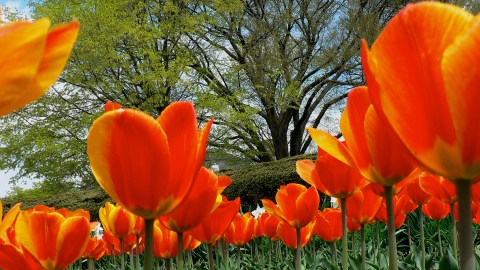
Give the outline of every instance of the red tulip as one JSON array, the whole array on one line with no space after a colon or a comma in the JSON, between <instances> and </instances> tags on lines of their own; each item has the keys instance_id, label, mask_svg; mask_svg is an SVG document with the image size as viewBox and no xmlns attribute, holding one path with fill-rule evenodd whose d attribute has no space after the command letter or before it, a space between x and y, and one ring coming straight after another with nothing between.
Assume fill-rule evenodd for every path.
<instances>
[{"instance_id":1,"label":"red tulip","mask_svg":"<svg viewBox=\"0 0 480 270\"><path fill-rule=\"evenodd\" d=\"M314 233L318 235L321 239L327 242L336 242L342 238L342 215L340 209L334 208L327 208L322 211L318 210L317 212L315 224Z\"/></svg>"},{"instance_id":2,"label":"red tulip","mask_svg":"<svg viewBox=\"0 0 480 270\"><path fill-rule=\"evenodd\" d=\"M262 202L267 212L278 217L294 228L302 228L312 221L319 206L319 196L317 190L313 187L307 188L301 184L291 183L284 186L281 186L276 195L276 199L278 206L268 199L262 199Z\"/></svg>"},{"instance_id":3,"label":"red tulip","mask_svg":"<svg viewBox=\"0 0 480 270\"><path fill-rule=\"evenodd\" d=\"M297 248L297 244L296 229L283 221L278 224L277 229L277 235L284 243L288 248ZM301 228L300 229L300 244L303 248L309 241L313 235L313 233L315 226L315 220L312 220L311 222Z\"/></svg>"},{"instance_id":4,"label":"red tulip","mask_svg":"<svg viewBox=\"0 0 480 270\"><path fill-rule=\"evenodd\" d=\"M432 197L427 203L422 206L422 210L425 215L431 219L436 220L440 220L445 218L450 212L450 206L444 202L440 200L435 197Z\"/></svg>"},{"instance_id":5,"label":"red tulip","mask_svg":"<svg viewBox=\"0 0 480 270\"><path fill-rule=\"evenodd\" d=\"M236 246L242 246L246 244L254 237L255 221L254 217L250 213L246 213L243 215L237 213L225 232L224 237L227 241L227 242Z\"/></svg>"}]
</instances>

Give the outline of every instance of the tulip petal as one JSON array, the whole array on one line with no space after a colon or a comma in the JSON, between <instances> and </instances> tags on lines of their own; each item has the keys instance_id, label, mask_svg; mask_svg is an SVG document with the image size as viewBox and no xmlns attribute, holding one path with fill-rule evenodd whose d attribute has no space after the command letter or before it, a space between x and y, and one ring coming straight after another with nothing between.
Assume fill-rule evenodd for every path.
<instances>
[{"instance_id":1,"label":"tulip petal","mask_svg":"<svg viewBox=\"0 0 480 270\"><path fill-rule=\"evenodd\" d=\"M80 258L88 243L89 239L90 232L90 228L89 221L85 217L79 216L71 217L66 219L61 225L58 232L57 247L57 259L56 264L59 269L63 269L74 262L79 258Z\"/></svg>"},{"instance_id":2,"label":"tulip petal","mask_svg":"<svg viewBox=\"0 0 480 270\"><path fill-rule=\"evenodd\" d=\"M66 24L58 25L51 29L46 40L45 50L38 70L37 78L38 87L45 90L56 81L59 75L60 75L64 68L77 37L80 26L78 21L75 20Z\"/></svg>"},{"instance_id":3,"label":"tulip petal","mask_svg":"<svg viewBox=\"0 0 480 270\"><path fill-rule=\"evenodd\" d=\"M326 193L326 189L322 181L318 176L318 175L315 169L315 162L314 164L312 160L300 160L296 162L296 171L299 176L305 181L311 185L316 187L319 190L324 193ZM330 179L326 179L327 182Z\"/></svg>"},{"instance_id":4,"label":"tulip petal","mask_svg":"<svg viewBox=\"0 0 480 270\"><path fill-rule=\"evenodd\" d=\"M49 19L41 19L32 23L26 22L19 22L0 26L0 75L0 108L0 115L4 115L22 107L26 104L37 99L44 94L45 89L41 89L37 87L32 87L45 47L47 33L50 23Z\"/></svg>"},{"instance_id":5,"label":"tulip petal","mask_svg":"<svg viewBox=\"0 0 480 270\"><path fill-rule=\"evenodd\" d=\"M345 146L345 145L336 138L330 134L322 130L311 128L307 128L308 132L319 148L346 164L352 166L355 164L351 156L350 152Z\"/></svg>"},{"instance_id":6,"label":"tulip petal","mask_svg":"<svg viewBox=\"0 0 480 270\"><path fill-rule=\"evenodd\" d=\"M480 91L478 91L480 83L480 52L478 48L480 47L480 15L477 15L474 20L468 32L464 35L456 40L445 52L442 61L442 69L444 78L446 94L451 115L454 121L460 146L461 156L453 156L452 159L456 158L457 164L450 162L458 166L462 164L468 164L464 170L457 167L457 177L464 177L470 179L480 175L480 139L480 129L477 127L480 122L480 106L477 105L480 98ZM446 155L442 155L442 159L448 158L447 154L451 156L455 153L446 153ZM452 171L452 164L447 164Z\"/></svg>"},{"instance_id":7,"label":"tulip petal","mask_svg":"<svg viewBox=\"0 0 480 270\"><path fill-rule=\"evenodd\" d=\"M157 120L167 136L168 144L171 150L170 155L171 159L170 168L171 172L170 181L165 181L162 188L169 190L177 190L175 197L182 198L189 192L192 184L200 167L197 163L197 156L199 140L198 128L194 106L191 102L175 102L166 107Z\"/></svg>"},{"instance_id":8,"label":"tulip petal","mask_svg":"<svg viewBox=\"0 0 480 270\"><path fill-rule=\"evenodd\" d=\"M170 178L170 150L165 133L157 122L150 116L142 112L129 109L121 109L108 112L99 117L92 125L87 141L87 150L92 170L97 180L104 190L116 201L120 203L131 212L146 218L151 218L171 212L174 199L172 188L174 184Z\"/></svg>"},{"instance_id":9,"label":"tulip petal","mask_svg":"<svg viewBox=\"0 0 480 270\"><path fill-rule=\"evenodd\" d=\"M375 78L375 82L367 81L376 109L383 112L398 135L414 155L420 156L433 148L441 141L444 145L452 145L457 138L448 106L440 64L445 49L461 34L467 30L473 16L459 7L433 2L423 2L409 5L390 21L370 50L361 54L368 58L368 65L367 80L370 72ZM435 156L445 156L437 154L431 154L419 160L429 167L438 161L427 161ZM433 106L433 109L425 109L426 106Z\"/></svg>"}]
</instances>

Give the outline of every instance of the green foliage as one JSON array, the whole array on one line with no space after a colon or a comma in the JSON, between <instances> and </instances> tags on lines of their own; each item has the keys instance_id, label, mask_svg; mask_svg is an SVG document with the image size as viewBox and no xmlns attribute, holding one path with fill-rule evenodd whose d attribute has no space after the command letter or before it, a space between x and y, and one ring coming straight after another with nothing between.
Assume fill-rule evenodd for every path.
<instances>
[{"instance_id":1,"label":"green foliage","mask_svg":"<svg viewBox=\"0 0 480 270\"><path fill-rule=\"evenodd\" d=\"M278 189L281 185L285 185L294 182L309 185L300 178L296 172L295 164L297 160L306 159L315 159L315 155L311 154L309 155L303 155L282 159L278 161L269 162L246 166L221 172L218 174L225 174L231 177L233 183L223 192L229 199L233 199L237 197L241 198L242 207L246 210L255 208L257 204L261 205L260 199L267 198L273 200Z\"/></svg>"}]
</instances>

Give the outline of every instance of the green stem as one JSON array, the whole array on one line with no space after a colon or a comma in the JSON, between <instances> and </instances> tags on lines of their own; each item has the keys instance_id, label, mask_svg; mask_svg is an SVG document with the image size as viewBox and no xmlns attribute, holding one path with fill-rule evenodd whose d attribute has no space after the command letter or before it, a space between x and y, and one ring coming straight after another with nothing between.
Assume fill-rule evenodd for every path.
<instances>
[{"instance_id":1,"label":"green stem","mask_svg":"<svg viewBox=\"0 0 480 270\"><path fill-rule=\"evenodd\" d=\"M422 251L421 260L421 269L424 270L426 269L426 255L425 246L424 227L424 219L423 210L422 212L420 207L419 216L420 229L421 249L421 253Z\"/></svg>"},{"instance_id":2,"label":"green stem","mask_svg":"<svg viewBox=\"0 0 480 270\"><path fill-rule=\"evenodd\" d=\"M384 186L385 191L386 205L388 222L387 223L388 236L389 256L389 270L398 270L397 261L397 250L395 230L394 205L393 207L393 190L392 186Z\"/></svg>"},{"instance_id":3,"label":"green stem","mask_svg":"<svg viewBox=\"0 0 480 270\"><path fill-rule=\"evenodd\" d=\"M166 268L167 270L171 270L173 268L172 265L173 263L171 258L167 258L169 259L166 259Z\"/></svg>"},{"instance_id":4,"label":"green stem","mask_svg":"<svg viewBox=\"0 0 480 270\"><path fill-rule=\"evenodd\" d=\"M441 237L440 222L439 220L436 221L437 225L437 231L439 247L440 254L440 258L442 258L444 254L443 255L443 250Z\"/></svg>"},{"instance_id":5,"label":"green stem","mask_svg":"<svg viewBox=\"0 0 480 270\"><path fill-rule=\"evenodd\" d=\"M337 255L336 246L335 242L330 242L331 252L332 259L333 265L334 265L336 269L337 267Z\"/></svg>"},{"instance_id":6,"label":"green stem","mask_svg":"<svg viewBox=\"0 0 480 270\"><path fill-rule=\"evenodd\" d=\"M215 268L214 260L213 255L213 246L211 244L207 244L207 248L208 258L209 268L210 270L214 270Z\"/></svg>"},{"instance_id":7,"label":"green stem","mask_svg":"<svg viewBox=\"0 0 480 270\"><path fill-rule=\"evenodd\" d=\"M377 248L377 264L380 265L380 260L381 256L380 252L381 248L380 235L380 228L379 230L380 223L378 220L376 223L376 232Z\"/></svg>"},{"instance_id":8,"label":"green stem","mask_svg":"<svg viewBox=\"0 0 480 270\"><path fill-rule=\"evenodd\" d=\"M342 222L342 266L344 270L348 270L348 239L347 231L346 210L346 198L342 198L341 201Z\"/></svg>"},{"instance_id":9,"label":"green stem","mask_svg":"<svg viewBox=\"0 0 480 270\"><path fill-rule=\"evenodd\" d=\"M458 249L457 232L457 228L455 218L455 210L454 203L451 203L450 206L450 214L452 229L452 249L453 255L456 261L458 262Z\"/></svg>"},{"instance_id":10,"label":"green stem","mask_svg":"<svg viewBox=\"0 0 480 270\"><path fill-rule=\"evenodd\" d=\"M408 216L408 214L406 219L407 225L407 229L408 243L410 252L413 252L413 250L411 236L410 220Z\"/></svg>"},{"instance_id":11,"label":"green stem","mask_svg":"<svg viewBox=\"0 0 480 270\"><path fill-rule=\"evenodd\" d=\"M471 187L471 182L468 180L462 179L455 182L457 190L459 224L458 222L459 246L459 269L466 270L475 269L475 259L474 255L473 234L472 224Z\"/></svg>"},{"instance_id":12,"label":"green stem","mask_svg":"<svg viewBox=\"0 0 480 270\"><path fill-rule=\"evenodd\" d=\"M121 270L125 270L125 261L124 252L125 254L124 249L124 241L123 237L121 237L119 238L120 242L120 248L121 254L120 252L121 260Z\"/></svg>"},{"instance_id":13,"label":"green stem","mask_svg":"<svg viewBox=\"0 0 480 270\"><path fill-rule=\"evenodd\" d=\"M136 270L140 270L140 256L139 252L140 240L140 235L137 234L136 237L136 254L135 258L136 256L135 268Z\"/></svg>"},{"instance_id":14,"label":"green stem","mask_svg":"<svg viewBox=\"0 0 480 270\"><path fill-rule=\"evenodd\" d=\"M133 246L134 245L130 246L129 251L130 267L129 269L134 269L134 263L133 250Z\"/></svg>"},{"instance_id":15,"label":"green stem","mask_svg":"<svg viewBox=\"0 0 480 270\"><path fill-rule=\"evenodd\" d=\"M237 269L241 270L239 269L241 269L241 247L239 246L235 247L237 248Z\"/></svg>"},{"instance_id":16,"label":"green stem","mask_svg":"<svg viewBox=\"0 0 480 270\"><path fill-rule=\"evenodd\" d=\"M366 269L366 252L365 237L365 233L364 224L361 224L361 254L362 260L361 265L361 269L364 270Z\"/></svg>"},{"instance_id":17,"label":"green stem","mask_svg":"<svg viewBox=\"0 0 480 270\"><path fill-rule=\"evenodd\" d=\"M296 239L297 245L295 255L295 270L301 270L301 241L300 228L295 228L296 232Z\"/></svg>"},{"instance_id":18,"label":"green stem","mask_svg":"<svg viewBox=\"0 0 480 270\"><path fill-rule=\"evenodd\" d=\"M184 263L183 246L183 233L181 233L177 232L178 249L177 258L177 269L179 270L183 270L184 268Z\"/></svg>"},{"instance_id":19,"label":"green stem","mask_svg":"<svg viewBox=\"0 0 480 270\"><path fill-rule=\"evenodd\" d=\"M144 261L144 270L152 270L153 268L153 235L154 223L154 219L145 219L145 240Z\"/></svg>"}]
</instances>

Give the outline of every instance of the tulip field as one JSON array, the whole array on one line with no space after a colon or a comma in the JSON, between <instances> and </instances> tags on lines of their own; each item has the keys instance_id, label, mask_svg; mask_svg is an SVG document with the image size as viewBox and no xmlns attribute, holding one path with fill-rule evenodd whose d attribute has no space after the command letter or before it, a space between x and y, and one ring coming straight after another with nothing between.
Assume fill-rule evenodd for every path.
<instances>
[{"instance_id":1,"label":"tulip field","mask_svg":"<svg viewBox=\"0 0 480 270\"><path fill-rule=\"evenodd\" d=\"M5 270L122 269L370 269L480 269L478 225L480 221L480 90L480 15L475 16L454 5L430 1L406 5L386 26L372 45L362 42L360 53L366 85L351 89L339 124L342 136L341 141L324 130L307 127L310 138L318 146L316 159L296 161L296 172L304 182L278 186L275 198L263 198L258 209L245 209L240 198L229 199L221 193L233 183L231 178L203 166L208 149L210 130L216 126L214 118L198 122L196 108L191 101L172 101L156 119L145 112L110 101L106 102L103 113L91 124L86 141L86 148L92 173L99 184L115 203L108 202L98 210L100 220L91 220L89 211L81 209L57 209L43 205L23 210L20 201L3 215L0 225L0 268ZM9 72L0 72L0 115L6 115L39 98L55 81L63 69L76 40L82 22L75 21L51 27L48 18L31 22L23 21L0 25L1 58L7 58Z\"/></svg>"}]
</instances>

